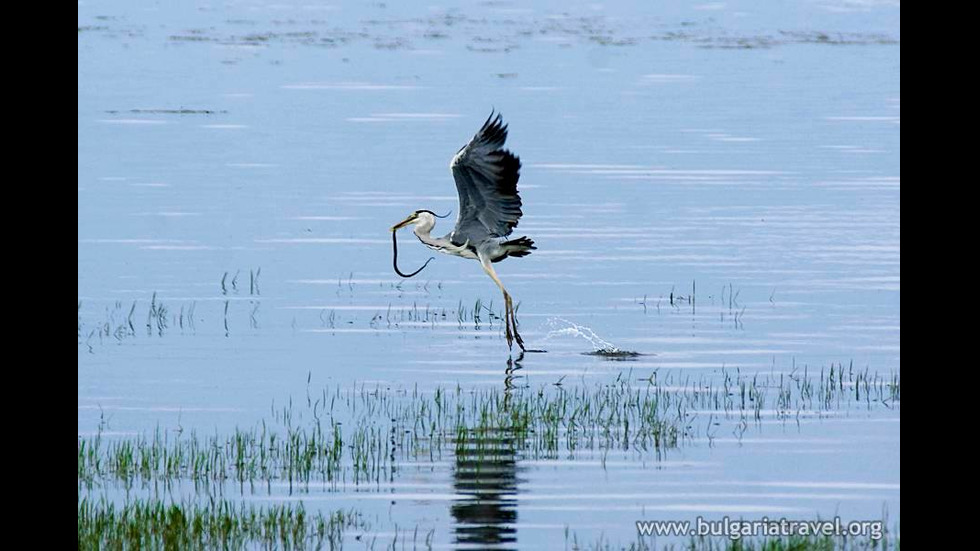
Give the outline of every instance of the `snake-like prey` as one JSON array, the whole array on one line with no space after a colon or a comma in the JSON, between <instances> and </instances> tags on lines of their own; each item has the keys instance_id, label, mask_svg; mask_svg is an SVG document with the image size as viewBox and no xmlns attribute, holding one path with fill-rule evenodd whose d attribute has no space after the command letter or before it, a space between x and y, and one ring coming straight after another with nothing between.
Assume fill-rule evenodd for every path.
<instances>
[{"instance_id":1,"label":"snake-like prey","mask_svg":"<svg viewBox=\"0 0 980 551\"><path fill-rule=\"evenodd\" d=\"M430 257L420 268L410 274L406 274L400 271L397 265L397 242L396 235L397 231L392 231L393 251L393 263L394 271L400 276L404 278L410 278L416 275L424 269L435 257Z\"/></svg>"}]
</instances>

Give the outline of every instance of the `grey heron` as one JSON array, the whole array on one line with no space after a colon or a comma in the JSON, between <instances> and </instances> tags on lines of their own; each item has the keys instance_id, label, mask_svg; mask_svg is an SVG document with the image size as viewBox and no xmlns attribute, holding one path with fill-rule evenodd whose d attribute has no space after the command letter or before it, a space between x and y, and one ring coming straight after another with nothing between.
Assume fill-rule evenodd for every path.
<instances>
[{"instance_id":1,"label":"grey heron","mask_svg":"<svg viewBox=\"0 0 980 551\"><path fill-rule=\"evenodd\" d=\"M507 137L507 125L503 123L500 115L492 112L485 123L469 142L460 149L452 159L450 165L458 193L458 212L455 228L444 237L433 237L431 233L436 223L436 218L445 218L429 210L417 210L391 228L394 252L394 269L401 277L412 277L426 267L431 258L420 268L410 274L404 274L398 269L396 232L401 228L415 224L414 233L421 242L429 248L446 254L479 261L486 272L503 293L505 308L506 339L509 347L516 341L521 350L526 350L518 331L512 298L493 268L493 264L509 257L524 257L536 248L533 241L525 236L515 239L507 239L522 216L522 203L517 187L521 165L519 158L503 147Z\"/></svg>"}]
</instances>

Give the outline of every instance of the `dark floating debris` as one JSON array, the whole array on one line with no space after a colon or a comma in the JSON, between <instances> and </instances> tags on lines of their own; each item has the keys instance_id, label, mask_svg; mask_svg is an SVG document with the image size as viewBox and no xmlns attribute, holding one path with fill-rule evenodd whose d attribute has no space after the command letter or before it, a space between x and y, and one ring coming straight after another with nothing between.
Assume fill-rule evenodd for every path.
<instances>
[{"instance_id":1,"label":"dark floating debris","mask_svg":"<svg viewBox=\"0 0 980 551\"><path fill-rule=\"evenodd\" d=\"M225 110L219 111L204 109L189 109L182 108L178 109L131 109L123 112L137 114L171 114L190 115L201 114L208 115L218 113L228 113ZM119 114L120 110L107 110L106 113L111 114Z\"/></svg>"},{"instance_id":2,"label":"dark floating debris","mask_svg":"<svg viewBox=\"0 0 980 551\"><path fill-rule=\"evenodd\" d=\"M622 350L617 348L604 348L582 353L583 355L599 357L610 360L622 361L635 359L635 358L646 355L635 351Z\"/></svg>"}]
</instances>

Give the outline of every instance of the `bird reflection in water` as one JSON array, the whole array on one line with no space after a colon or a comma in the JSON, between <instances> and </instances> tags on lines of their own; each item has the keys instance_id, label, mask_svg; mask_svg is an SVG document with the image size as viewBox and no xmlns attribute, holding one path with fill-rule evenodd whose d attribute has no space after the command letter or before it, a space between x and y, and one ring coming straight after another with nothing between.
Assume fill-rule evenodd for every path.
<instances>
[{"instance_id":1,"label":"bird reflection in water","mask_svg":"<svg viewBox=\"0 0 980 551\"><path fill-rule=\"evenodd\" d=\"M507 363L507 367L505 371L504 387L506 394L507 392L505 403L509 403L510 392L514 389L518 387L517 382L518 382L525 377L517 372L524 367L521 364L524 358L525 352L521 351L516 359L508 358Z\"/></svg>"},{"instance_id":2,"label":"bird reflection in water","mask_svg":"<svg viewBox=\"0 0 980 551\"><path fill-rule=\"evenodd\" d=\"M454 533L454 542L459 548L500 549L516 549L517 533L517 493L520 480L517 453L520 447L519 440L510 429L495 429L491 430L467 431L457 440L453 475L456 498L451 506L451 513L455 522ZM512 370L514 366L508 365L508 371Z\"/></svg>"}]
</instances>

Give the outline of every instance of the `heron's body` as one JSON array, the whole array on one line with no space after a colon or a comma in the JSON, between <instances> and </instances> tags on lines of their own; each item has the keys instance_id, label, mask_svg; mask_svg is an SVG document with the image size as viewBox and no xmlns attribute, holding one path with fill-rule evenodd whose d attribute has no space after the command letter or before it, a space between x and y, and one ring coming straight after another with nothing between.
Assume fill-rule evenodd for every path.
<instances>
[{"instance_id":1,"label":"heron's body","mask_svg":"<svg viewBox=\"0 0 980 551\"><path fill-rule=\"evenodd\" d=\"M459 208L455 228L444 237L431 237L437 216L432 211L418 210L403 221L391 228L392 232L407 225L415 224L414 233L423 244L442 253L480 261L483 268L504 294L506 311L506 335L509 345L513 339L524 350L523 342L517 331L517 325L511 298L491 265L508 257L524 257L536 248L532 240L525 237L507 240L523 213L517 187L521 165L519 158L503 148L507 135L507 128L498 114L495 119L492 113L478 133L456 153L450 164L459 197Z\"/></svg>"},{"instance_id":2,"label":"heron's body","mask_svg":"<svg viewBox=\"0 0 980 551\"><path fill-rule=\"evenodd\" d=\"M465 242L461 244L454 242L452 232L442 237L431 237L431 231L435 223L434 217L428 213L424 212L419 215L420 219L426 221L417 223L413 232L422 244L433 250L446 254L479 261L481 249L492 263L496 263L510 256L521 257L530 254L530 250L536 249L530 239L523 237L516 240L509 240L489 239L480 244L480 247Z\"/></svg>"}]
</instances>

